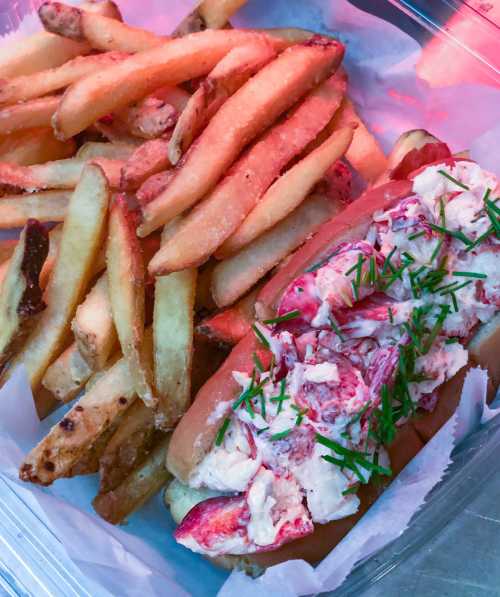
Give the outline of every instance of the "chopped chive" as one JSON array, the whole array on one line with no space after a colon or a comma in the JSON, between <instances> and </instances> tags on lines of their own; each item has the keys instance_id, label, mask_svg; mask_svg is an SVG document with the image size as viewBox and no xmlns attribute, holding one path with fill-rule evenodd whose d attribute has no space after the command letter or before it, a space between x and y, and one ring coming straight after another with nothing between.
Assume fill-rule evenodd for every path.
<instances>
[{"instance_id":1,"label":"chopped chive","mask_svg":"<svg viewBox=\"0 0 500 597\"><path fill-rule=\"evenodd\" d=\"M445 171L443 170L438 170L439 175L440 174L461 188L465 190L470 190L468 186L462 183L452 176Z\"/></svg>"},{"instance_id":2,"label":"chopped chive","mask_svg":"<svg viewBox=\"0 0 500 597\"><path fill-rule=\"evenodd\" d=\"M496 204L496 203L492 201L487 198L485 198L484 201L487 206L494 212L498 215L500 216L500 209Z\"/></svg>"},{"instance_id":3,"label":"chopped chive","mask_svg":"<svg viewBox=\"0 0 500 597\"><path fill-rule=\"evenodd\" d=\"M222 444L225 434L229 426L231 421L230 418L225 418L225 419L218 431L215 442L216 445L219 446Z\"/></svg>"},{"instance_id":4,"label":"chopped chive","mask_svg":"<svg viewBox=\"0 0 500 597\"><path fill-rule=\"evenodd\" d=\"M301 410L297 405L293 404L292 403L291 408L294 409L297 413L297 414L295 422L295 426L300 426L302 422L304 417L308 412L308 408Z\"/></svg>"},{"instance_id":5,"label":"chopped chive","mask_svg":"<svg viewBox=\"0 0 500 597\"><path fill-rule=\"evenodd\" d=\"M492 234L495 230L494 226L490 226L486 232L478 237L466 250L467 253L475 248Z\"/></svg>"},{"instance_id":6,"label":"chopped chive","mask_svg":"<svg viewBox=\"0 0 500 597\"><path fill-rule=\"evenodd\" d=\"M252 403L250 398L247 396L244 402L245 402L245 407L250 417L253 418L255 417L255 413L254 412Z\"/></svg>"},{"instance_id":7,"label":"chopped chive","mask_svg":"<svg viewBox=\"0 0 500 597\"><path fill-rule=\"evenodd\" d=\"M370 285L374 285L376 280L377 274L376 263L375 256L370 256L369 274L368 278Z\"/></svg>"},{"instance_id":8,"label":"chopped chive","mask_svg":"<svg viewBox=\"0 0 500 597\"><path fill-rule=\"evenodd\" d=\"M353 305L353 304L348 295L342 290L340 290L339 293L340 296L343 300L346 305L351 308Z\"/></svg>"},{"instance_id":9,"label":"chopped chive","mask_svg":"<svg viewBox=\"0 0 500 597\"><path fill-rule=\"evenodd\" d=\"M359 485L354 485L350 487L342 492L342 495L345 496L352 494L354 494L358 491L359 487Z\"/></svg>"},{"instance_id":10,"label":"chopped chive","mask_svg":"<svg viewBox=\"0 0 500 597\"><path fill-rule=\"evenodd\" d=\"M365 260L365 258L360 254L359 253L358 258L356 273L356 287L359 288L361 281L362 267Z\"/></svg>"},{"instance_id":11,"label":"chopped chive","mask_svg":"<svg viewBox=\"0 0 500 597\"><path fill-rule=\"evenodd\" d=\"M384 262L382 269L382 275L385 275L388 268L391 267L391 259L397 249L397 246L394 246L390 252L387 256Z\"/></svg>"},{"instance_id":12,"label":"chopped chive","mask_svg":"<svg viewBox=\"0 0 500 597\"><path fill-rule=\"evenodd\" d=\"M389 307L388 310L388 314L389 320L392 326L393 324L394 326L394 321L393 312L391 307Z\"/></svg>"},{"instance_id":13,"label":"chopped chive","mask_svg":"<svg viewBox=\"0 0 500 597\"><path fill-rule=\"evenodd\" d=\"M408 252L406 251L402 253L403 256L412 263L415 262L415 258Z\"/></svg>"},{"instance_id":14,"label":"chopped chive","mask_svg":"<svg viewBox=\"0 0 500 597\"><path fill-rule=\"evenodd\" d=\"M333 257L339 252L340 248L338 246L333 252L328 255L323 259L316 263L306 270L306 273L308 273L316 271L324 265Z\"/></svg>"},{"instance_id":15,"label":"chopped chive","mask_svg":"<svg viewBox=\"0 0 500 597\"><path fill-rule=\"evenodd\" d=\"M434 341L441 330L443 326L444 322L450 311L450 307L447 305L441 305L441 313L437 316L436 321L427 339L427 341L422 354L427 354L431 348Z\"/></svg>"},{"instance_id":16,"label":"chopped chive","mask_svg":"<svg viewBox=\"0 0 500 597\"><path fill-rule=\"evenodd\" d=\"M252 328L256 337L264 347L269 349L270 347L269 342L258 328L256 324L252 324Z\"/></svg>"},{"instance_id":17,"label":"chopped chive","mask_svg":"<svg viewBox=\"0 0 500 597\"><path fill-rule=\"evenodd\" d=\"M487 278L487 275L485 274L473 272L459 271L453 271L452 274L454 276L463 277L478 278L483 279Z\"/></svg>"},{"instance_id":18,"label":"chopped chive","mask_svg":"<svg viewBox=\"0 0 500 597\"><path fill-rule=\"evenodd\" d=\"M341 341L345 341L345 338L341 332L339 327L335 321L332 317L329 317L329 321L330 325L333 330L338 336Z\"/></svg>"},{"instance_id":19,"label":"chopped chive","mask_svg":"<svg viewBox=\"0 0 500 597\"><path fill-rule=\"evenodd\" d=\"M445 340L445 344L450 345L448 344L453 344L459 342L459 338L457 337L450 337L452 338L448 338Z\"/></svg>"},{"instance_id":20,"label":"chopped chive","mask_svg":"<svg viewBox=\"0 0 500 597\"><path fill-rule=\"evenodd\" d=\"M429 224L432 230L448 235L459 240L465 244L469 246L474 243L462 232L450 230L441 226L433 224Z\"/></svg>"},{"instance_id":21,"label":"chopped chive","mask_svg":"<svg viewBox=\"0 0 500 597\"><path fill-rule=\"evenodd\" d=\"M291 433L292 429L290 428L281 432L271 435L270 440L273 441L277 441L285 438Z\"/></svg>"},{"instance_id":22,"label":"chopped chive","mask_svg":"<svg viewBox=\"0 0 500 597\"><path fill-rule=\"evenodd\" d=\"M457 280L452 282L445 285L434 289L433 292L436 293L438 292L441 293L456 287L460 284Z\"/></svg>"},{"instance_id":23,"label":"chopped chive","mask_svg":"<svg viewBox=\"0 0 500 597\"><path fill-rule=\"evenodd\" d=\"M262 417L265 421L266 419L266 412L265 397L262 391L259 396L260 396L261 414Z\"/></svg>"},{"instance_id":24,"label":"chopped chive","mask_svg":"<svg viewBox=\"0 0 500 597\"><path fill-rule=\"evenodd\" d=\"M353 296L354 300L357 301L359 300L359 287L354 281L352 282Z\"/></svg>"},{"instance_id":25,"label":"chopped chive","mask_svg":"<svg viewBox=\"0 0 500 597\"><path fill-rule=\"evenodd\" d=\"M457 286L450 289L445 290L440 293L440 295L444 295L448 294L452 292L454 293L463 288L473 283L472 282L470 279L469 281L462 283Z\"/></svg>"},{"instance_id":26,"label":"chopped chive","mask_svg":"<svg viewBox=\"0 0 500 597\"><path fill-rule=\"evenodd\" d=\"M459 312L457 299L455 294L452 290L450 293L450 295L455 313L456 312Z\"/></svg>"},{"instance_id":27,"label":"chopped chive","mask_svg":"<svg viewBox=\"0 0 500 597\"><path fill-rule=\"evenodd\" d=\"M258 429L257 431L257 435L259 435L266 431L271 427L268 426L261 429Z\"/></svg>"},{"instance_id":28,"label":"chopped chive","mask_svg":"<svg viewBox=\"0 0 500 597\"><path fill-rule=\"evenodd\" d=\"M425 235L425 231L419 231L421 232L414 233L408 236L408 240L414 240L421 237Z\"/></svg>"},{"instance_id":29,"label":"chopped chive","mask_svg":"<svg viewBox=\"0 0 500 597\"><path fill-rule=\"evenodd\" d=\"M256 352L253 352L253 353L252 357L255 365L258 371L262 373L266 370L265 369L261 361Z\"/></svg>"},{"instance_id":30,"label":"chopped chive","mask_svg":"<svg viewBox=\"0 0 500 597\"><path fill-rule=\"evenodd\" d=\"M291 320L297 318L301 316L301 311L299 310L293 310L281 316L275 318L264 320L263 323L267 325L272 325L277 324Z\"/></svg>"},{"instance_id":31,"label":"chopped chive","mask_svg":"<svg viewBox=\"0 0 500 597\"><path fill-rule=\"evenodd\" d=\"M444 203L442 198L440 198L440 218L441 226L445 227L446 225L446 221L445 208Z\"/></svg>"}]
</instances>

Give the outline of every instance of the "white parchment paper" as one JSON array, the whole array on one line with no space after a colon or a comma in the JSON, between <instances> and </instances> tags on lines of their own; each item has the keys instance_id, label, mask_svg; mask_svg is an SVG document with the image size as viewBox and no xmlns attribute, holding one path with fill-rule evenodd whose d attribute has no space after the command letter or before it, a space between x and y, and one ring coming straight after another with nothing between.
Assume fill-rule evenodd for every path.
<instances>
[{"instance_id":1,"label":"white parchment paper","mask_svg":"<svg viewBox=\"0 0 500 597\"><path fill-rule=\"evenodd\" d=\"M432 487L439 481L448 465L451 451L457 440L497 412L483 409L486 384L485 374L477 369L468 376L459 411L403 472L384 495L336 549L315 569L304 562L294 561L270 568L259 580L252 580L237 572L229 577L201 558L176 545L171 536L174 524L157 496L123 528L112 527L95 516L89 504L97 490L97 480L92 477L57 481L52 487L43 490L17 482L17 468L23 456L61 415L57 414L39 425L29 389L21 369L0 392L0 471L24 501L28 499L61 542L67 554L104 594L125 595L214 595L218 592L225 597L306 595L339 587L357 560L372 553L402 533ZM252 27L299 26L315 30L338 33L347 48L346 66L350 76L350 93L369 125L387 150L400 133L410 128L426 128L449 143L454 152L470 147L473 156L485 167L500 175L500 164L493 149L500 147L500 125L498 117L499 93L497 88L471 84L435 89L416 77L414 68L421 50L415 41L395 27L357 9L344 0L250 0L234 21L235 25ZM119 2L126 21L149 28L158 33L168 33L193 5L191 0L124 0ZM38 28L37 19L28 16L18 32L0 41L0 51Z\"/></svg>"}]
</instances>

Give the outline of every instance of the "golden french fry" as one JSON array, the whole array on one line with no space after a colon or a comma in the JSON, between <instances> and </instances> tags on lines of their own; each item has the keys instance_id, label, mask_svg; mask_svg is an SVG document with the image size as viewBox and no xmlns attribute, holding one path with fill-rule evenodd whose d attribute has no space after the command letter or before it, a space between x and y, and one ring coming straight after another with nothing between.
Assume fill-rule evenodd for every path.
<instances>
[{"instance_id":1,"label":"golden french fry","mask_svg":"<svg viewBox=\"0 0 500 597\"><path fill-rule=\"evenodd\" d=\"M255 305L258 289L254 289L232 306L207 317L198 324L195 329L196 337L202 337L213 343L232 346L236 344L251 330L251 326L255 319Z\"/></svg>"},{"instance_id":2,"label":"golden french fry","mask_svg":"<svg viewBox=\"0 0 500 597\"><path fill-rule=\"evenodd\" d=\"M342 106L333 119L328 128L330 133L353 123L357 124L352 143L346 153L346 159L368 184L373 183L383 172L387 170L387 159L380 146L374 137L356 111L351 101L347 98L345 98Z\"/></svg>"},{"instance_id":3,"label":"golden french fry","mask_svg":"<svg viewBox=\"0 0 500 597\"><path fill-rule=\"evenodd\" d=\"M154 376L155 386L158 396L155 419L157 427L163 429L172 428L187 409L190 403L190 386L193 344L193 323L197 273L196 269L191 269L156 279L153 326L154 348ZM163 235L163 243L170 233L167 228Z\"/></svg>"},{"instance_id":4,"label":"golden french fry","mask_svg":"<svg viewBox=\"0 0 500 597\"><path fill-rule=\"evenodd\" d=\"M101 69L121 61L129 55L119 52L108 52L108 53L85 56L79 56L58 67L33 74L20 76L8 80L0 81L0 105L11 104L34 99L55 92L92 73L97 69Z\"/></svg>"},{"instance_id":5,"label":"golden french fry","mask_svg":"<svg viewBox=\"0 0 500 597\"><path fill-rule=\"evenodd\" d=\"M113 524L121 523L155 494L171 479L171 474L166 470L165 461L170 437L166 436L159 442L151 453L141 465L137 468L115 489L106 493L97 495L93 502L94 509L101 517Z\"/></svg>"},{"instance_id":6,"label":"golden french fry","mask_svg":"<svg viewBox=\"0 0 500 597\"><path fill-rule=\"evenodd\" d=\"M72 317L85 292L89 280L95 267L95 262L101 246L106 227L109 193L107 181L101 169L94 165L87 165L84 170L69 204L61 238L60 245L46 294L47 307L25 344L23 350L17 354L9 372L13 371L15 365L24 363L33 391L36 391L47 368L51 362L60 352L64 346Z\"/></svg>"},{"instance_id":7,"label":"golden french fry","mask_svg":"<svg viewBox=\"0 0 500 597\"><path fill-rule=\"evenodd\" d=\"M290 115L272 128L245 153L231 169L229 173L206 199L202 202L186 217L177 234L153 259L149 266L150 273L167 273L169 269L163 269L167 264L169 268L173 263L165 263L164 258L167 251L179 258L178 248L182 247L181 259L190 260L192 266L201 264L233 233L252 209L269 186L280 174L291 159L304 150L329 121L341 102L346 86L345 76L335 75L314 90L294 109ZM188 240L191 234L193 242L196 236L196 244Z\"/></svg>"},{"instance_id":8,"label":"golden french fry","mask_svg":"<svg viewBox=\"0 0 500 597\"><path fill-rule=\"evenodd\" d=\"M249 31L206 31L183 38L166 41L156 48L136 54L120 63L89 76L73 84L65 93L58 109L53 123L57 136L61 138L69 138L80 132L102 117L128 105L165 85L174 85L204 75L209 72L222 57L232 48L260 38L261 34ZM279 49L287 43L277 37L274 42Z\"/></svg>"},{"instance_id":9,"label":"golden french fry","mask_svg":"<svg viewBox=\"0 0 500 597\"><path fill-rule=\"evenodd\" d=\"M11 196L4 196L0 201L0 228L7 228L22 227L30 219L36 219L41 222L60 222L64 220L67 208L71 195L71 191L49 191L45 192Z\"/></svg>"},{"instance_id":10,"label":"golden french fry","mask_svg":"<svg viewBox=\"0 0 500 597\"><path fill-rule=\"evenodd\" d=\"M130 474L137 465L147 457L158 434L155 429L153 410L145 406L141 400L136 400L123 415L117 428L109 441L100 458L99 469L100 476L99 493L105 493L114 489Z\"/></svg>"},{"instance_id":11,"label":"golden french fry","mask_svg":"<svg viewBox=\"0 0 500 597\"><path fill-rule=\"evenodd\" d=\"M99 461L107 445L114 433L120 421L118 421L103 433L91 447L71 468L64 476L67 478L72 477L93 474L99 472Z\"/></svg>"},{"instance_id":12,"label":"golden french fry","mask_svg":"<svg viewBox=\"0 0 500 597\"><path fill-rule=\"evenodd\" d=\"M59 96L49 96L40 98L17 104L0 109L0 134L5 135L21 130L38 127L50 127L53 115L54 115L61 99Z\"/></svg>"},{"instance_id":13,"label":"golden french fry","mask_svg":"<svg viewBox=\"0 0 500 597\"><path fill-rule=\"evenodd\" d=\"M249 80L237 93L227 100L212 119L186 157L173 180L162 194L144 207L142 212L143 220L137 231L140 236L146 236L193 205L212 188L245 146L310 89L328 76L335 69L342 58L343 50L340 44L322 38L313 43L291 46ZM152 266L149 272L158 274L161 270Z\"/></svg>"},{"instance_id":14,"label":"golden french fry","mask_svg":"<svg viewBox=\"0 0 500 597\"><path fill-rule=\"evenodd\" d=\"M135 234L135 216L129 210L124 196L119 195L115 197L111 207L106 255L109 298L114 322L123 354L129 364L134 390L147 406L155 406L157 400L152 391L152 372L147 361L141 351L144 335L145 307L145 271L141 246Z\"/></svg>"},{"instance_id":15,"label":"golden french fry","mask_svg":"<svg viewBox=\"0 0 500 597\"><path fill-rule=\"evenodd\" d=\"M172 86L165 86L137 102L117 112L119 118L130 133L135 136L146 139L153 139L159 137L174 126L179 112L183 110L189 99L190 95L185 91L178 87Z\"/></svg>"},{"instance_id":16,"label":"golden french fry","mask_svg":"<svg viewBox=\"0 0 500 597\"><path fill-rule=\"evenodd\" d=\"M5 163L0 163L0 185L32 191L39 189L71 189L75 187L80 179L87 162L83 159L69 158L26 167ZM118 188L123 162L119 160L113 160L105 158L94 158L91 163L97 164L104 173L110 185L114 188Z\"/></svg>"},{"instance_id":17,"label":"golden french fry","mask_svg":"<svg viewBox=\"0 0 500 597\"><path fill-rule=\"evenodd\" d=\"M7 48L3 46L0 61L0 78L10 78L22 75L27 75L59 66L79 55L87 54L92 50L87 43L80 43L43 31L22 39L22 43L13 43ZM121 14L115 3L109 0L105 0L101 2L86 2L81 5L82 10L121 20Z\"/></svg>"},{"instance_id":18,"label":"golden french fry","mask_svg":"<svg viewBox=\"0 0 500 597\"><path fill-rule=\"evenodd\" d=\"M225 258L235 253L289 215L306 197L323 176L331 165L343 156L348 149L353 137L354 130L350 125L334 132L325 142L306 156L278 179L266 192L238 229L225 242L217 252L217 258Z\"/></svg>"},{"instance_id":19,"label":"golden french fry","mask_svg":"<svg viewBox=\"0 0 500 597\"><path fill-rule=\"evenodd\" d=\"M18 241L15 239L2 239L0 242L0 264L1 264L10 259L16 247Z\"/></svg>"},{"instance_id":20,"label":"golden french fry","mask_svg":"<svg viewBox=\"0 0 500 597\"><path fill-rule=\"evenodd\" d=\"M146 180L144 182L136 192L136 196L141 206L144 205L151 201L164 191L174 176L174 171L170 169L153 175Z\"/></svg>"},{"instance_id":21,"label":"golden french fry","mask_svg":"<svg viewBox=\"0 0 500 597\"><path fill-rule=\"evenodd\" d=\"M83 303L78 306L71 327L75 337L75 341L80 353L93 371L100 370L105 366L116 344L117 338L112 315L109 295L107 275L103 274L88 294Z\"/></svg>"},{"instance_id":22,"label":"golden french fry","mask_svg":"<svg viewBox=\"0 0 500 597\"><path fill-rule=\"evenodd\" d=\"M82 396L60 422L56 424L42 440L27 456L20 470L20 478L25 481L47 485L66 474L92 446L96 441L126 410L134 399L135 393L127 362L123 357L95 381L88 392Z\"/></svg>"},{"instance_id":23,"label":"golden french fry","mask_svg":"<svg viewBox=\"0 0 500 597\"><path fill-rule=\"evenodd\" d=\"M173 35L178 37L207 29L222 29L228 24L230 17L246 4L247 0L202 0L198 5L191 13L187 15L174 31Z\"/></svg>"},{"instance_id":24,"label":"golden french fry","mask_svg":"<svg viewBox=\"0 0 500 597\"><path fill-rule=\"evenodd\" d=\"M175 165L191 145L194 140L225 101L251 77L277 55L270 43L266 41L247 45L232 49L218 64L203 82L189 100L178 120L168 146L168 153L171 163Z\"/></svg>"},{"instance_id":25,"label":"golden french fry","mask_svg":"<svg viewBox=\"0 0 500 597\"><path fill-rule=\"evenodd\" d=\"M57 2L44 2L37 11L43 25L47 31L81 42L87 42L92 48L105 51L140 52L155 47L164 42L166 38L161 37L140 28L132 27L114 19L82 10L76 7L67 5Z\"/></svg>"},{"instance_id":26,"label":"golden french fry","mask_svg":"<svg viewBox=\"0 0 500 597\"><path fill-rule=\"evenodd\" d=\"M125 163L121 172L121 177L120 188L124 190L129 190L136 189L152 176L165 170L171 166L167 155L168 145L168 141L163 139L154 139L144 143L138 147Z\"/></svg>"},{"instance_id":27,"label":"golden french fry","mask_svg":"<svg viewBox=\"0 0 500 597\"><path fill-rule=\"evenodd\" d=\"M258 281L275 266L298 247L325 222L331 218L343 208L342 204L320 195L312 195L292 213L273 228L265 233L249 245L233 256L219 263L215 268L212 275L212 296L219 307L230 305L240 298Z\"/></svg>"},{"instance_id":28,"label":"golden french fry","mask_svg":"<svg viewBox=\"0 0 500 597\"><path fill-rule=\"evenodd\" d=\"M92 142L86 142L78 150L75 157L82 160L92 160L96 158L104 158L120 160L127 160L133 153L136 147L125 143Z\"/></svg>"},{"instance_id":29,"label":"golden french fry","mask_svg":"<svg viewBox=\"0 0 500 597\"><path fill-rule=\"evenodd\" d=\"M64 142L55 138L51 128L37 128L21 130L5 136L0 136L0 162L6 162L22 166L28 166L71 157L75 153L76 145L73 139Z\"/></svg>"},{"instance_id":30,"label":"golden french fry","mask_svg":"<svg viewBox=\"0 0 500 597\"><path fill-rule=\"evenodd\" d=\"M1 288L0 297L0 371L2 370L13 353L20 348L22 342L33 326L36 317L46 306L42 297L42 290L39 285L39 276L49 250L48 234L44 227L36 220L29 220L21 233L19 241L14 251Z\"/></svg>"},{"instance_id":31,"label":"golden french fry","mask_svg":"<svg viewBox=\"0 0 500 597\"><path fill-rule=\"evenodd\" d=\"M93 371L81 354L76 343L73 343L48 367L42 380L42 385L59 401L64 403L71 402L83 388L91 376Z\"/></svg>"}]
</instances>

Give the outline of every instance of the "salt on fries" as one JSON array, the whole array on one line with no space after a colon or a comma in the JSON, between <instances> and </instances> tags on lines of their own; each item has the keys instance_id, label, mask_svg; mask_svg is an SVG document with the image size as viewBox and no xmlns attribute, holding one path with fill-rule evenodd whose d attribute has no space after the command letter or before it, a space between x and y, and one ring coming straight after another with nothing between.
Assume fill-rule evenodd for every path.
<instances>
[{"instance_id":1,"label":"salt on fries","mask_svg":"<svg viewBox=\"0 0 500 597\"><path fill-rule=\"evenodd\" d=\"M106 225L109 196L108 183L101 169L95 165L87 165L84 170L68 206L58 253L46 294L47 307L22 349L16 356L9 371L13 370L16 364L24 363L33 391L37 390L48 365L58 354L63 347L72 317L77 306L83 297L96 258L101 246Z\"/></svg>"},{"instance_id":2,"label":"salt on fries","mask_svg":"<svg viewBox=\"0 0 500 597\"><path fill-rule=\"evenodd\" d=\"M44 70L57 67L80 55L88 54L91 50L89 44L76 42L53 34L42 31L23 40L18 44L11 43L8 48L2 47L2 55L0 59L0 78L11 78L23 75L29 75ZM105 16L114 19L121 20L121 15L115 3L110 0L105 0L101 2L84 2L81 7L85 11Z\"/></svg>"},{"instance_id":3,"label":"salt on fries","mask_svg":"<svg viewBox=\"0 0 500 597\"><path fill-rule=\"evenodd\" d=\"M177 164L183 153L187 151L198 134L202 130L225 101L231 95L238 89L252 76L276 56L276 52L269 42L263 41L235 48L224 57L202 83L189 100L177 122L176 126L169 143L168 151L169 159L173 165Z\"/></svg>"},{"instance_id":4,"label":"salt on fries","mask_svg":"<svg viewBox=\"0 0 500 597\"><path fill-rule=\"evenodd\" d=\"M244 147L311 88L326 78L342 59L342 48L337 42L312 41L305 44L291 46L249 80L238 92L226 101L210 122L186 158L173 180L162 194L143 209L143 220L137 231L140 236L145 236L195 204L203 195L211 189Z\"/></svg>"},{"instance_id":5,"label":"salt on fries","mask_svg":"<svg viewBox=\"0 0 500 597\"><path fill-rule=\"evenodd\" d=\"M56 96L47 96L11 106L3 107L0 111L0 134L5 135L16 131L38 127L50 127L54 115L59 105L60 97Z\"/></svg>"},{"instance_id":6,"label":"salt on fries","mask_svg":"<svg viewBox=\"0 0 500 597\"><path fill-rule=\"evenodd\" d=\"M117 20L57 2L43 2L38 11L39 17L46 30L76 41L85 42L92 48L105 51L138 52L155 47L162 43L164 39L152 33L139 28L131 27Z\"/></svg>"},{"instance_id":7,"label":"salt on fries","mask_svg":"<svg viewBox=\"0 0 500 597\"><path fill-rule=\"evenodd\" d=\"M75 398L85 385L93 373L92 369L82 355L76 343L73 343L48 367L42 380L42 385L46 389L59 401L65 403L69 402Z\"/></svg>"},{"instance_id":8,"label":"salt on fries","mask_svg":"<svg viewBox=\"0 0 500 597\"><path fill-rule=\"evenodd\" d=\"M40 128L23 129L7 135L0 135L0 162L5 162L21 166L29 166L71 157L75 151L76 145L73 139L65 141L61 141L55 138L52 129L47 127L38 127Z\"/></svg>"},{"instance_id":9,"label":"salt on fries","mask_svg":"<svg viewBox=\"0 0 500 597\"><path fill-rule=\"evenodd\" d=\"M66 91L55 115L53 123L57 134L60 138L68 138L82 131L100 118L141 98L163 85L174 85L203 75L210 71L227 52L234 47L262 37L262 34L235 30L229 31L215 31L209 30L182 38L167 41L155 48L137 54L128 58L120 63L89 76L75 83ZM273 38L277 47L283 47L286 43L278 38Z\"/></svg>"}]
</instances>

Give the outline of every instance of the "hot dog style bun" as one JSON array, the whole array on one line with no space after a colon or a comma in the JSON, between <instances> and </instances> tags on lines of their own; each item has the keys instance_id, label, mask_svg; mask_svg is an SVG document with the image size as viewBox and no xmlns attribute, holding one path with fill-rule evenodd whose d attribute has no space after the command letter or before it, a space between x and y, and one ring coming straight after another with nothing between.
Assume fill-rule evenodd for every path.
<instances>
[{"instance_id":1,"label":"hot dog style bun","mask_svg":"<svg viewBox=\"0 0 500 597\"><path fill-rule=\"evenodd\" d=\"M405 154L383 185L369 190L318 231L262 289L257 304L257 318L268 321L242 339L219 370L202 388L172 436L166 465L176 478L166 497L179 526L175 537L182 544L228 567L242 566L253 571L290 559L301 558L315 564L344 537L390 482L454 413L467 369L478 364L489 371L492 389L499 387L500 363L496 355L500 346L498 266L496 230L496 180L471 161L452 158L447 147L424 145Z\"/></svg>"}]
</instances>

